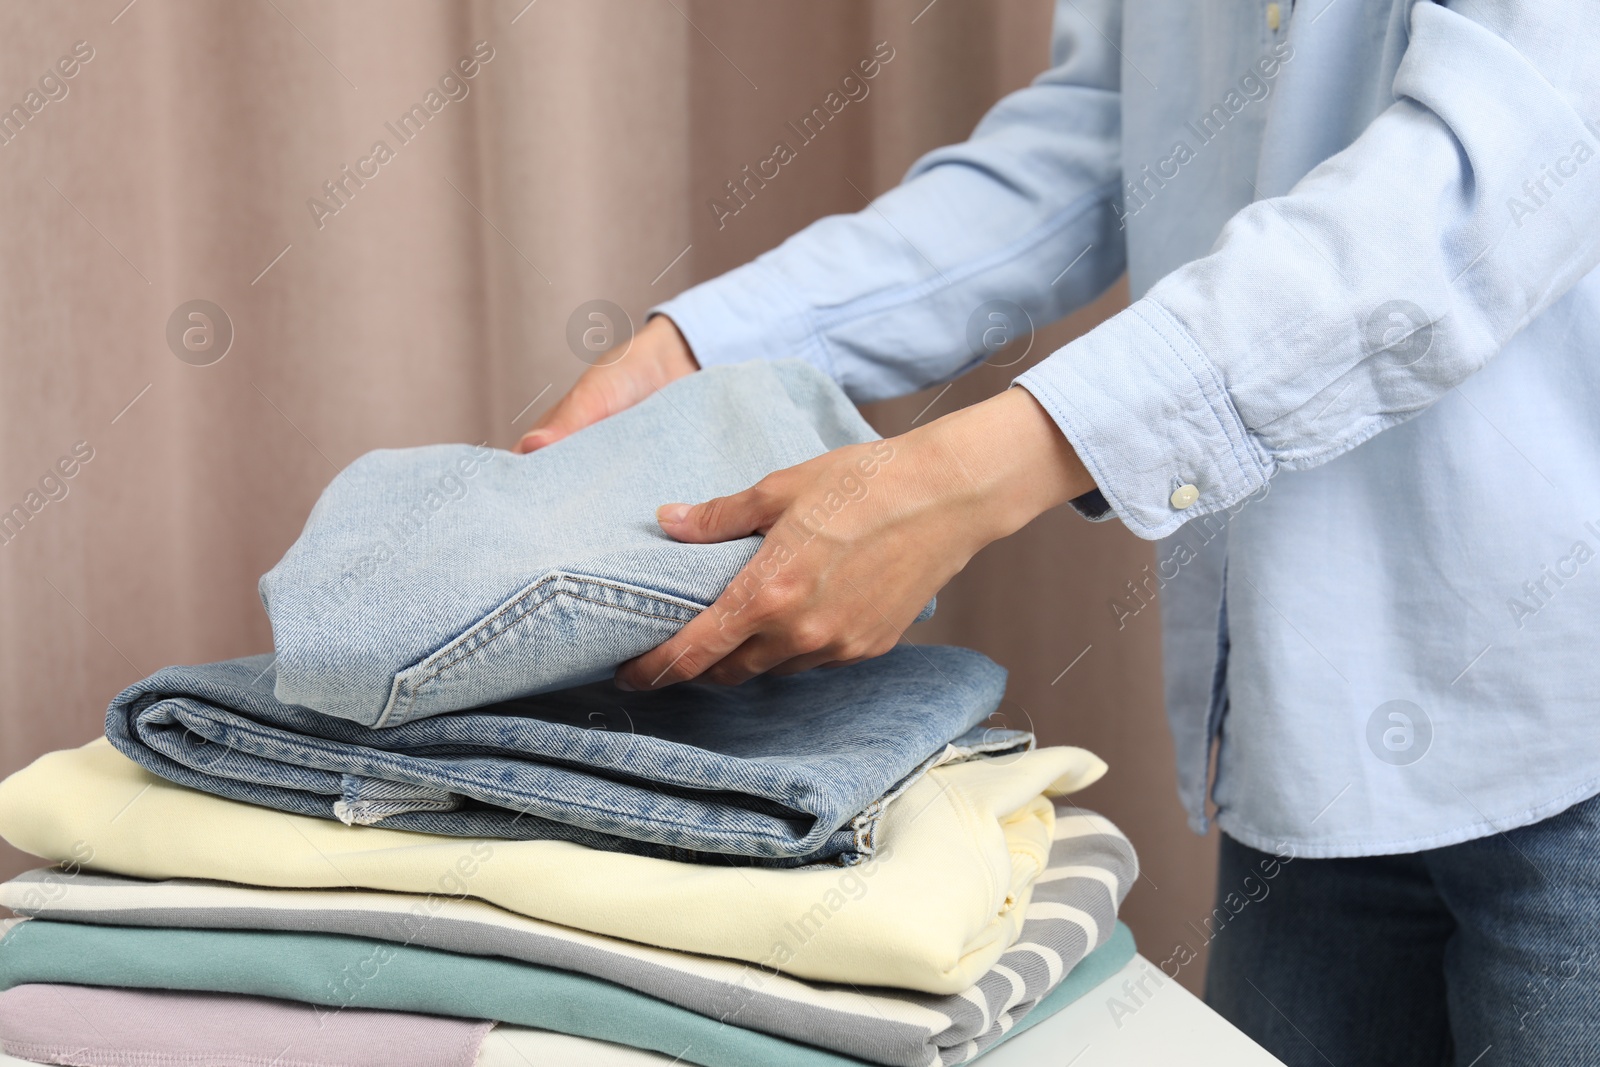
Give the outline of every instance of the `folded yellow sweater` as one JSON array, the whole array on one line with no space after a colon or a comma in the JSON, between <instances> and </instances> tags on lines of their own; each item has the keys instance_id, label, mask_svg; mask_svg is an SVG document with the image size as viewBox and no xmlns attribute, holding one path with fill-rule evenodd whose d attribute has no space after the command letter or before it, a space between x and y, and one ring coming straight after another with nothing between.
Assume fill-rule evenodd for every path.
<instances>
[{"instance_id":1,"label":"folded yellow sweater","mask_svg":"<svg viewBox=\"0 0 1600 1067\"><path fill-rule=\"evenodd\" d=\"M855 867L782 870L691 864L592 849L567 842L458 838L337 823L226 800L167 782L122 756L101 739L77 749L49 753L0 783L0 835L19 849L47 859L146 879L201 878L272 887L362 887L450 897L471 896L546 921L674 950L726 957L807 979L954 993L971 986L1016 939L1036 876L1046 864L1054 830L1054 809L1047 797L1079 790L1104 774L1105 764L1086 750L1063 747L936 767L903 794L886 812L879 857Z\"/></svg>"}]
</instances>

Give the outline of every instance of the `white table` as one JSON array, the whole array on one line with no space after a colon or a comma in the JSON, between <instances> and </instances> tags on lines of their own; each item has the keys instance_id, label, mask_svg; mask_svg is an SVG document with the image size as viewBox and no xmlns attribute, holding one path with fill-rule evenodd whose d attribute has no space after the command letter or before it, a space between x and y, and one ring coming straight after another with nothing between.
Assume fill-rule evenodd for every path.
<instances>
[{"instance_id":1,"label":"white table","mask_svg":"<svg viewBox=\"0 0 1600 1067\"><path fill-rule=\"evenodd\" d=\"M1136 955L1119 973L1067 1008L978 1061L981 1067L1126 1067L1268 1067L1282 1064L1144 958ZM604 1067L678 1062L661 1056L576 1041L561 1041L562 1049L545 1049L566 1067ZM492 1033L479 1059L480 1067L498 1067L502 1063L519 1067L530 1061ZM0 1053L0 1067L26 1067L26 1062Z\"/></svg>"},{"instance_id":2,"label":"white table","mask_svg":"<svg viewBox=\"0 0 1600 1067\"><path fill-rule=\"evenodd\" d=\"M1119 973L1071 1005L978 1061L981 1067L1166 1067L1267 1067L1281 1063L1142 956L1137 954Z\"/></svg>"}]
</instances>

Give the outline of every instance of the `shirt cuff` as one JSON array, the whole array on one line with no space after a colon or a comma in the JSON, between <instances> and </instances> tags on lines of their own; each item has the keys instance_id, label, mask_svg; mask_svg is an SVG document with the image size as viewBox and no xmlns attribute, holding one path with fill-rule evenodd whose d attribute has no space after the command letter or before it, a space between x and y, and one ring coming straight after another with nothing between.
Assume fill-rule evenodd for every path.
<instances>
[{"instance_id":1,"label":"shirt cuff","mask_svg":"<svg viewBox=\"0 0 1600 1067\"><path fill-rule=\"evenodd\" d=\"M1170 534L1189 521L1230 507L1266 486L1277 464L1243 423L1217 369L1182 326L1160 305L1146 297L1050 356L1014 380L1043 405L1076 450L1112 511L1138 536L1153 540Z\"/></svg>"},{"instance_id":2,"label":"shirt cuff","mask_svg":"<svg viewBox=\"0 0 1600 1067\"><path fill-rule=\"evenodd\" d=\"M789 287L758 259L693 287L667 301L648 309L647 318L660 313L670 318L685 339L701 368L757 360L801 358L834 380L839 381L820 333L814 326L809 309L797 301Z\"/></svg>"}]
</instances>

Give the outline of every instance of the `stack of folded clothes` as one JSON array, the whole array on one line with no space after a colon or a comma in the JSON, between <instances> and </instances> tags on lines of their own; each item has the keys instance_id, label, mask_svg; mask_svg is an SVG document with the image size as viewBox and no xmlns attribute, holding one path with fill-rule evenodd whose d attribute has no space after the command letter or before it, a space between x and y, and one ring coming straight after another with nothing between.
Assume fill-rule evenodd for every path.
<instances>
[{"instance_id":1,"label":"stack of folded clothes","mask_svg":"<svg viewBox=\"0 0 1600 1067\"><path fill-rule=\"evenodd\" d=\"M997 721L1005 672L972 650L906 644L873 661L725 688L689 683L650 693L622 692L605 680L620 662L658 645L714 600L760 544L679 545L654 525L656 503L733 493L770 472L873 434L836 386L799 362L712 369L679 381L637 407L528 457L456 445L371 453L333 480L286 558L261 581L277 655L161 670L111 702L104 740L45 756L0 784L0 835L55 864L0 885L0 903L17 914L0 940L0 1044L8 1054L46 1063L332 1065L616 1063L940 1065L966 1062L1069 1003L1127 963L1134 945L1115 915L1137 872L1133 849L1112 824L1061 799L1100 777L1105 764L1080 748L1035 748L1032 736Z\"/></svg>"}]
</instances>

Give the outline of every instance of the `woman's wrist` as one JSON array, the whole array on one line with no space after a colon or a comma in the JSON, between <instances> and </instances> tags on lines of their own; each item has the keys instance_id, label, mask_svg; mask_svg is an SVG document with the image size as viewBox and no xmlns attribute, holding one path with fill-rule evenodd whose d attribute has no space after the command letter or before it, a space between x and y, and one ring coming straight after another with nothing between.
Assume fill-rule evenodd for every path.
<instances>
[{"instance_id":1,"label":"woman's wrist","mask_svg":"<svg viewBox=\"0 0 1600 1067\"><path fill-rule=\"evenodd\" d=\"M951 502L974 508L987 543L1014 533L1042 513L1097 488L1092 477L1050 415L1026 389L1016 387L940 419L923 429L930 445L955 476L949 488L959 499Z\"/></svg>"},{"instance_id":2,"label":"woman's wrist","mask_svg":"<svg viewBox=\"0 0 1600 1067\"><path fill-rule=\"evenodd\" d=\"M642 353L659 376L658 388L701 368L686 340L673 321L665 315L657 314L648 320L635 339L635 344L642 347Z\"/></svg>"}]
</instances>

